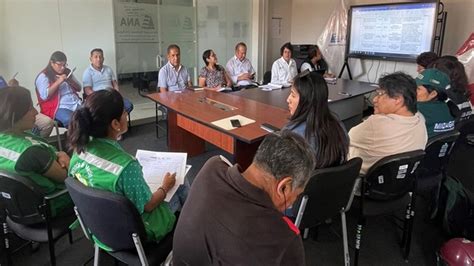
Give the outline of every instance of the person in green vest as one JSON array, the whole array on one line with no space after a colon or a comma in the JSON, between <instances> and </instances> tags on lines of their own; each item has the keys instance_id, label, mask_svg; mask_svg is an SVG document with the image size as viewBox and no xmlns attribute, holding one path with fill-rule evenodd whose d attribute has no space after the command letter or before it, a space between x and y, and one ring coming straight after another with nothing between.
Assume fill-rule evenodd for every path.
<instances>
[{"instance_id":1,"label":"person in green vest","mask_svg":"<svg viewBox=\"0 0 474 266\"><path fill-rule=\"evenodd\" d=\"M174 187L176 181L175 174L166 173L161 185L156 191L152 192L144 179L141 165L136 159L125 151L117 141L128 129L127 116L124 106L122 96L116 90L102 90L90 94L84 104L73 113L68 132L69 141L73 152L69 169L69 174L87 186L114 192L127 198L135 205L143 220L148 240L153 241L159 241L173 230L176 218L169 206L164 200L169 190ZM99 246L107 251L111 249L102 243L98 239L94 239Z\"/></svg>"},{"instance_id":2,"label":"person in green vest","mask_svg":"<svg viewBox=\"0 0 474 266\"><path fill-rule=\"evenodd\" d=\"M65 188L64 181L67 176L67 170L69 166L70 157L65 153L57 150L43 139L38 136L31 133L31 131L34 126L35 118L38 113L33 106L30 91L23 87L16 86L14 87L8 87L0 90L0 169L6 171L27 177L44 189L46 194L51 194L56 192ZM64 211L72 211L72 202L68 193L51 202L51 214L55 216L66 213Z\"/></svg>"},{"instance_id":3,"label":"person in green vest","mask_svg":"<svg viewBox=\"0 0 474 266\"><path fill-rule=\"evenodd\" d=\"M427 128L428 138L435 136L442 133L454 130L455 126L455 121L449 110L448 106L445 102L447 98L446 90L448 90L450 85L450 79L446 74L436 69L426 69L416 77L417 89L417 108L420 113L422 113L425 119L425 123Z\"/></svg>"}]
</instances>

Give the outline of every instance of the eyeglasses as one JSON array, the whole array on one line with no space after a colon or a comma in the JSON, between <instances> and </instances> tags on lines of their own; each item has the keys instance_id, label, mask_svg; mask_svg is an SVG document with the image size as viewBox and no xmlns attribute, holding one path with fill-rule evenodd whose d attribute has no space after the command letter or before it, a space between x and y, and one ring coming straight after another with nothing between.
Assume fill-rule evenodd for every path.
<instances>
[{"instance_id":1,"label":"eyeglasses","mask_svg":"<svg viewBox=\"0 0 474 266\"><path fill-rule=\"evenodd\" d=\"M53 63L62 68L65 68L69 65L67 63L55 62Z\"/></svg>"},{"instance_id":2,"label":"eyeglasses","mask_svg":"<svg viewBox=\"0 0 474 266\"><path fill-rule=\"evenodd\" d=\"M375 96L381 97L382 96L388 93L386 92L388 91L380 90L376 90L375 92Z\"/></svg>"}]
</instances>

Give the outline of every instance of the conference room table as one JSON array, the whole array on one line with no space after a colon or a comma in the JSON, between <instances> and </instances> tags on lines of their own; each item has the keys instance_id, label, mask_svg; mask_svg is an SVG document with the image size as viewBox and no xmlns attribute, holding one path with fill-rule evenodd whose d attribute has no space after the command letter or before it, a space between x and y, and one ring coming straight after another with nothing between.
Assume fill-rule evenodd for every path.
<instances>
[{"instance_id":1,"label":"conference room table","mask_svg":"<svg viewBox=\"0 0 474 266\"><path fill-rule=\"evenodd\" d=\"M259 127L264 123L270 124L281 129L286 125L290 116L286 100L291 89L285 88L280 90L264 91L258 88L253 88L231 93L224 93L207 90L200 91L186 90L180 93L173 92L155 93L146 95L151 100L167 108L167 123L168 150L174 152L187 152L189 157L204 153L206 141L231 154L235 162L245 169L251 164L254 155L259 145L268 132ZM364 94L371 92L377 88L367 83L349 80L338 80L336 84L329 84L329 108L338 115L344 122L357 123L361 121L364 102ZM256 121L231 130L224 129L212 123L218 120L229 118L236 115L240 115Z\"/></svg>"}]
</instances>

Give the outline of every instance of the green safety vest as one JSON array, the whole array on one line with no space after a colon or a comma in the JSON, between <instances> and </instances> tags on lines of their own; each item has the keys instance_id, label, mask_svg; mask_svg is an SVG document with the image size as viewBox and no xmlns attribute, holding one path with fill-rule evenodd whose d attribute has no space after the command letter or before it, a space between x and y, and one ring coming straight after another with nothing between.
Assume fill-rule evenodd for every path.
<instances>
[{"instance_id":1,"label":"green safety vest","mask_svg":"<svg viewBox=\"0 0 474 266\"><path fill-rule=\"evenodd\" d=\"M23 153L29 148L33 146L40 146L48 150L51 154L51 158L56 158L56 151L54 147L46 143L38 137L31 134L25 133L21 135L17 135L2 133L0 133L0 169L23 176L27 177L43 189L47 195L63 189L65 188L64 184L55 181L40 174L33 172L20 172L16 170L16 164ZM68 194L64 195L51 201L51 214L54 216L59 213L66 207L72 206L72 201Z\"/></svg>"},{"instance_id":2,"label":"green safety vest","mask_svg":"<svg viewBox=\"0 0 474 266\"><path fill-rule=\"evenodd\" d=\"M116 184L118 179L123 171L135 158L130 155L118 146L114 145L107 140L101 139L94 139L87 144L85 151L79 154L75 152L71 159L69 171L70 175L76 178L85 185L109 191L116 192ZM172 230L176 219L167 204L160 204L151 213L143 212L141 215L146 231L149 240L158 241L163 238L166 234ZM111 249L94 237L95 242L102 248L110 251Z\"/></svg>"}]
</instances>

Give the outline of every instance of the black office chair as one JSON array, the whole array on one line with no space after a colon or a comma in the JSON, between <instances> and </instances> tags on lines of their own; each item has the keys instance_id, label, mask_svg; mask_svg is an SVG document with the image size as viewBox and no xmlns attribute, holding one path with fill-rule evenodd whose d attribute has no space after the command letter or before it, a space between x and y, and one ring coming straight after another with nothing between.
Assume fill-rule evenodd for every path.
<instances>
[{"instance_id":1,"label":"black office chair","mask_svg":"<svg viewBox=\"0 0 474 266\"><path fill-rule=\"evenodd\" d=\"M158 243L147 242L147 238L143 222L135 206L127 198L112 192L97 189L85 186L76 179L70 177L66 179L66 185L75 205L76 214L86 237L90 239L92 235L101 242L111 248L114 251L107 251L111 256L120 261L130 265L158 265L164 261L172 249L172 233L170 233ZM94 265L98 265L99 257L99 247L95 244L95 250Z\"/></svg>"},{"instance_id":2,"label":"black office chair","mask_svg":"<svg viewBox=\"0 0 474 266\"><path fill-rule=\"evenodd\" d=\"M417 183L418 181L417 189L420 190L430 189L441 183L441 178L445 176L451 152L459 135L457 129L449 132L435 136L429 139L425 149L425 155L421 164L421 171Z\"/></svg>"},{"instance_id":3,"label":"black office chair","mask_svg":"<svg viewBox=\"0 0 474 266\"><path fill-rule=\"evenodd\" d=\"M353 192L356 180L358 178L362 162L362 158L354 158L340 166L323 169L318 169L315 174L311 178L306 186L295 223L297 227L304 228L304 235L307 235L308 229L318 225L326 220L339 214L341 218L343 240L344 256L345 265L350 265L350 257L348 247L346 221L345 214L350 208L354 194Z\"/></svg>"},{"instance_id":4,"label":"black office chair","mask_svg":"<svg viewBox=\"0 0 474 266\"><path fill-rule=\"evenodd\" d=\"M426 153L421 150L416 150L385 157L374 164L362 178L361 190L361 197L357 200L360 206L360 210L356 234L355 266L357 266L361 247L362 237L362 231L367 216L377 216L387 214L391 214L406 207L406 213L403 228L403 235L401 245L404 250L404 259L407 260L409 255L413 222L415 211L416 195L414 192L416 188L416 178L420 163Z\"/></svg>"},{"instance_id":5,"label":"black office chair","mask_svg":"<svg viewBox=\"0 0 474 266\"><path fill-rule=\"evenodd\" d=\"M74 222L75 218L72 208L64 210L62 214L52 217L50 207L51 201L68 193L65 189L49 195L45 195L44 190L29 179L25 177L14 174L4 171L0 171L0 205L5 208L6 216L2 220L3 228L8 228L18 236L23 239L36 242L47 242L49 247L51 266L56 264L54 243L65 234L69 234L69 242L72 243L72 235L69 226ZM11 264L11 253L10 248L7 244L6 250L8 263ZM4 229L4 242L8 243L8 235Z\"/></svg>"},{"instance_id":6,"label":"black office chair","mask_svg":"<svg viewBox=\"0 0 474 266\"><path fill-rule=\"evenodd\" d=\"M453 149L451 153L450 159L447 171L449 176L453 176L459 179L468 180L473 179L474 175L474 165L472 160L474 152L474 116L472 116L470 120L464 122L463 126L459 128L460 134ZM473 192L474 190L474 186L472 186Z\"/></svg>"},{"instance_id":7,"label":"black office chair","mask_svg":"<svg viewBox=\"0 0 474 266\"><path fill-rule=\"evenodd\" d=\"M262 85L265 85L271 82L272 71L271 73L271 71L267 71L264 73Z\"/></svg>"}]
</instances>

